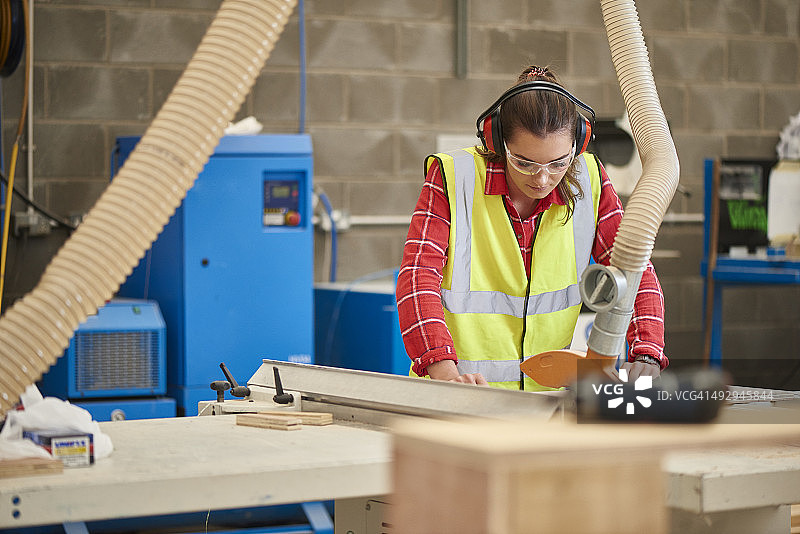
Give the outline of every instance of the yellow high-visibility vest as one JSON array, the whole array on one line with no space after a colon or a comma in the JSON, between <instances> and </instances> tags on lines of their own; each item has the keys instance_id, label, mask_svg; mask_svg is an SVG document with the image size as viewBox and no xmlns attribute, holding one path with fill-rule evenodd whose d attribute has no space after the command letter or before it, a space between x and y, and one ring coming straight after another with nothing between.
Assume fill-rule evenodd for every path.
<instances>
[{"instance_id":1,"label":"yellow high-visibility vest","mask_svg":"<svg viewBox=\"0 0 800 534\"><path fill-rule=\"evenodd\" d=\"M434 159L439 161L450 205L451 223L447 258L441 288L445 319L454 342L459 373L481 373L492 386L518 390L523 379L525 390L550 390L520 373L520 362L543 351L569 348L581 306L578 284L584 270L589 263L595 235L601 184L598 164L594 156L585 153L578 157L577 178L584 194L576 200L572 216L565 224L566 206L553 205L542 214L532 253L530 284L516 237L506 211L503 195L485 195L486 161L472 148L429 156L425 163L428 169Z\"/></svg>"}]
</instances>

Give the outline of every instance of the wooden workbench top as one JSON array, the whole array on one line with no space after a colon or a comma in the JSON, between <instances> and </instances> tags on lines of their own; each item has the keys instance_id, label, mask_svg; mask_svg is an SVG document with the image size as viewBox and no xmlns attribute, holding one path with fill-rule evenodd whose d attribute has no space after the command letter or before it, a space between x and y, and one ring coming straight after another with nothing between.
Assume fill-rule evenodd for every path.
<instances>
[{"instance_id":1,"label":"wooden workbench top","mask_svg":"<svg viewBox=\"0 0 800 534\"><path fill-rule=\"evenodd\" d=\"M235 425L235 416L209 416L100 423L101 429L110 436L115 449L109 458L98 460L92 467L67 469L61 474L0 480L0 528L88 520L313 501L388 493L388 467L391 462L390 437L385 433L365 428L336 424L290 432Z\"/></svg>"}]
</instances>

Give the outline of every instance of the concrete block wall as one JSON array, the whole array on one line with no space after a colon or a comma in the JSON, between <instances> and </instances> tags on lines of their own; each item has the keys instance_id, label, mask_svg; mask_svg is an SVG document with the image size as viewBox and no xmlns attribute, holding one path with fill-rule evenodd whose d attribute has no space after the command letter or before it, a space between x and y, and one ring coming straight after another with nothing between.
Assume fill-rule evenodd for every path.
<instances>
[{"instance_id":1,"label":"concrete block wall","mask_svg":"<svg viewBox=\"0 0 800 534\"><path fill-rule=\"evenodd\" d=\"M601 119L621 116L623 103L611 61L598 0L469 0L467 78L455 78L455 0L306 0L307 62L306 129L314 140L316 181L338 209L353 215L409 216L422 186L422 159L435 149L437 134L474 134L475 117L512 83L519 71L530 63L549 64L577 96L594 107ZM87 211L108 183L111 151L116 136L143 133L178 78L219 5L219 0L37 0L35 4L34 89L34 192L36 200L62 216ZM670 210L682 214L703 213L702 164L706 157L773 157L780 130L800 108L799 62L800 0L678 0L637 3L658 90L681 158L681 183L690 195L677 195ZM667 343L672 358L700 356L703 279L699 272L703 228L698 222L663 225L653 260L661 276L667 303ZM797 357L800 338L797 288L739 289L725 303L731 310L725 329L725 351L751 352L756 339L780 354ZM295 132L299 124L299 23L295 13L238 117L258 117L267 132ZM340 280L349 280L399 264L406 230L403 225L356 226L339 235L338 270ZM35 285L46 263L67 235L58 229L47 238L21 236L12 240L5 303L21 296ZM22 77L21 70L3 81L2 124L5 154L9 154L21 98ZM327 235L317 231L316 279L327 278ZM25 151L17 173L19 186L25 188Z\"/></svg>"}]
</instances>

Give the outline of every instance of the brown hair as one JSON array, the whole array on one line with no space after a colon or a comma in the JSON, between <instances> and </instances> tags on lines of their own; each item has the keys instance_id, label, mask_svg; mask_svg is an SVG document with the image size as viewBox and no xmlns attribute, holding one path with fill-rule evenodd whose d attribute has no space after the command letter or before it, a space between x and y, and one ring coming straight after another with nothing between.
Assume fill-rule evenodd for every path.
<instances>
[{"instance_id":1,"label":"brown hair","mask_svg":"<svg viewBox=\"0 0 800 534\"><path fill-rule=\"evenodd\" d=\"M527 90L519 93L507 99L500 108L500 123L505 139L512 139L519 129L524 129L537 136L543 137L549 134L567 131L574 138L579 115L574 103L564 96L553 91L541 90ZM567 223L573 212L576 199L582 198L583 192L577 178L576 157L557 186L558 191L566 202L567 212L563 223ZM515 86L530 81L539 80L561 85L556 75L549 68L532 65L522 71ZM505 163L505 156L502 144L499 139L496 143L497 152L478 147L479 153L492 163Z\"/></svg>"}]
</instances>

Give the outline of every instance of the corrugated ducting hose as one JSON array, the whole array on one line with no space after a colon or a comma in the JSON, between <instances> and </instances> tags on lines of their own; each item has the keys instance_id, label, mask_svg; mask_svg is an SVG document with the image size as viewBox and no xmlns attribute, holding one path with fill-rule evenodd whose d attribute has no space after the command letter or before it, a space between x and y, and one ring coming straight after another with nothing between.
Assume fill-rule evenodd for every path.
<instances>
[{"instance_id":1,"label":"corrugated ducting hose","mask_svg":"<svg viewBox=\"0 0 800 534\"><path fill-rule=\"evenodd\" d=\"M251 89L288 20L297 0L225 0L171 94L118 174L77 229L49 263L38 285L0 318L0 415L15 405L27 386L38 380L64 351L77 327L111 298L158 236L209 159L228 125Z\"/></svg>"},{"instance_id":2,"label":"corrugated ducting hose","mask_svg":"<svg viewBox=\"0 0 800 534\"><path fill-rule=\"evenodd\" d=\"M642 174L627 204L615 241L610 262L612 267L619 269L626 280L627 290L613 310L598 312L588 342L589 350L602 355L611 356L621 353L642 273L646 268L652 252L657 232L678 185L679 177L679 162L673 141L662 109L653 78L634 0L600 0L613 62L631 124L632 131L642 164Z\"/></svg>"}]
</instances>

